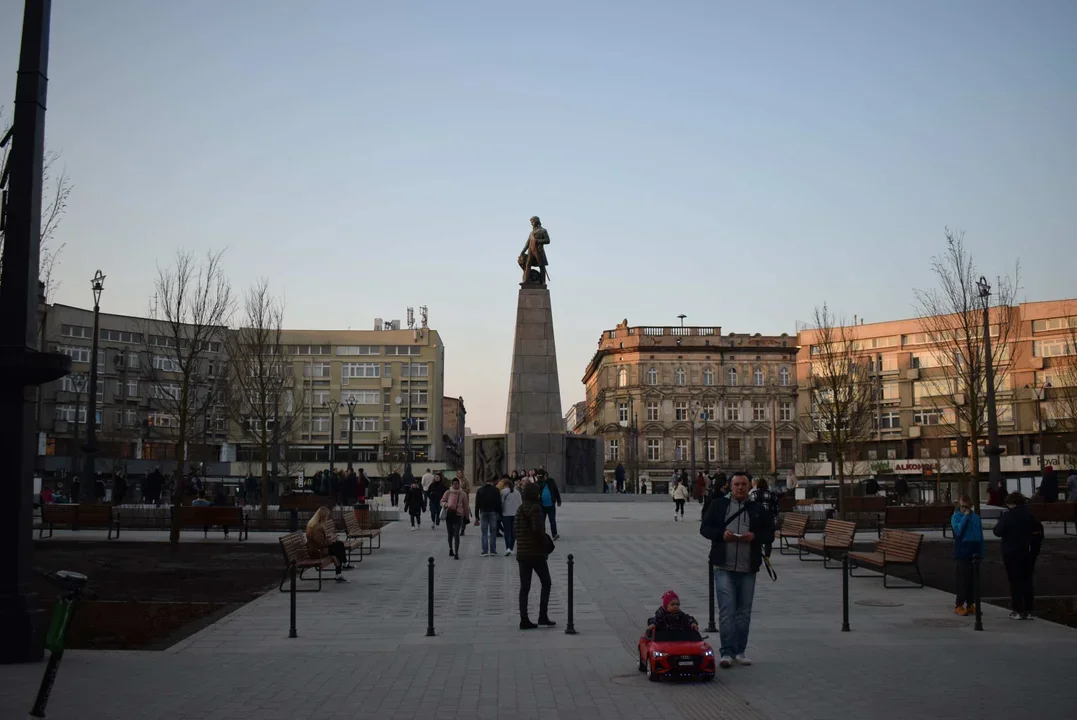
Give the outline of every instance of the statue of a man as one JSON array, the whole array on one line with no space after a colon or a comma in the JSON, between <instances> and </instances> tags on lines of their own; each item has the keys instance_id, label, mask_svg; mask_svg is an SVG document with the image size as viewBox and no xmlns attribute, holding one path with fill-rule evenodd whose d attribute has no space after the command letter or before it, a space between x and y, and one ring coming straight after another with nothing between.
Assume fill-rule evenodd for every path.
<instances>
[{"instance_id":1,"label":"statue of a man","mask_svg":"<svg viewBox=\"0 0 1077 720\"><path fill-rule=\"evenodd\" d=\"M530 219L533 228L527 241L518 258L518 262L523 272L523 283L535 282L545 285L547 277L546 267L548 263L544 246L550 243L548 232L542 227L539 217L535 216ZM537 279L532 280L532 270L537 275Z\"/></svg>"}]
</instances>

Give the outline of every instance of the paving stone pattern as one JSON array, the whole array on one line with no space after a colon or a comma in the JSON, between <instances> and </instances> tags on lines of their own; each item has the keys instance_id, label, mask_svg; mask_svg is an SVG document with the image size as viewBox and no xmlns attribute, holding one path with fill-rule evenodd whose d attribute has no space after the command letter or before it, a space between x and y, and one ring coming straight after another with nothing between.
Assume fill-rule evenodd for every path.
<instances>
[{"instance_id":1,"label":"paving stone pattern","mask_svg":"<svg viewBox=\"0 0 1077 720\"><path fill-rule=\"evenodd\" d=\"M673 523L670 507L649 503L568 503L557 514L562 536L551 564L555 587L551 609L559 628L522 633L516 628L517 568L514 558L480 558L478 530L472 528L462 542L463 560L450 560L443 532L393 525L385 530L383 547L348 575L352 582L298 597L298 639L288 639L288 596L274 590L165 652L69 652L50 702L49 718L139 718L197 720L383 718L387 719L636 718L958 718L1073 718L1074 686L1064 671L1044 674L1040 667L1077 667L1077 631L1046 623L1009 621L1001 609L987 608L984 633L973 632L971 620L943 628L932 621L953 619L950 597L934 590L883 590L878 579L853 579L850 600L901 602L897 607L852 604L850 633L840 633L840 572L787 557L777 559L778 583L759 577L749 651L756 665L722 672L713 684L651 684L635 670L635 641L664 590L673 588L704 627L707 619L706 548L695 522ZM25 717L44 667L0 667L0 718ZM576 555L575 618L579 636L564 635L566 554ZM436 638L425 638L428 556L436 560ZM532 615L537 616L538 581L532 587Z\"/></svg>"}]
</instances>

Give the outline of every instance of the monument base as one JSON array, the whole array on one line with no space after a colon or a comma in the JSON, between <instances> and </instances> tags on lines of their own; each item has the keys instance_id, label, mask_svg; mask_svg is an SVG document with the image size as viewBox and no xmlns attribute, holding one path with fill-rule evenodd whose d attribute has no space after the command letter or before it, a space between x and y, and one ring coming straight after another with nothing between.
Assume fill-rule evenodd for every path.
<instances>
[{"instance_id":1,"label":"monument base","mask_svg":"<svg viewBox=\"0 0 1077 720\"><path fill-rule=\"evenodd\" d=\"M505 434L468 436L465 440L465 475L472 490L485 482L486 477L500 477L515 470L525 472L529 470L542 468L556 481L561 493L601 492L603 484L601 438L570 434L534 433Z\"/></svg>"}]
</instances>

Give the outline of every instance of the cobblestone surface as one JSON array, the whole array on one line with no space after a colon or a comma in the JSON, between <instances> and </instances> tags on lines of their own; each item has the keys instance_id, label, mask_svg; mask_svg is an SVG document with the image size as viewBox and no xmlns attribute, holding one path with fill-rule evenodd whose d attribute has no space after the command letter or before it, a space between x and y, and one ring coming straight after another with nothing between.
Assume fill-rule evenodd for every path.
<instances>
[{"instance_id":1,"label":"cobblestone surface","mask_svg":"<svg viewBox=\"0 0 1077 720\"><path fill-rule=\"evenodd\" d=\"M852 633L841 633L841 573L788 557L777 558L778 582L759 578L749 652L756 665L724 671L713 684L652 684L635 671L635 640L665 589L676 589L685 608L705 625L707 616L706 546L695 522L673 523L670 508L659 503L568 503L557 513L562 536L551 564L555 587L551 612L559 628L521 633L516 627L517 570L513 558L480 558L478 530L470 529L462 544L463 560L449 559L444 533L394 524L385 529L383 547L349 574L350 582L298 597L298 639L288 639L288 595L273 591L165 652L70 652L65 657L49 709L49 718L137 718L199 720L262 718L480 718L700 718L1058 718L1072 717L1074 692L1064 673L1043 673L1039 667L1067 668L1077 663L1077 631L1042 622L1012 622L998 608L986 608L984 633L973 632L971 619L955 627L936 627L925 621L953 618L950 597L934 590L884 590L876 579L852 579L851 600L902 602L896 607L851 606ZM44 665L0 667L0 718L26 717ZM575 623L580 635L564 635L566 554L575 554ZM436 638L425 638L428 556L436 560Z\"/></svg>"}]
</instances>

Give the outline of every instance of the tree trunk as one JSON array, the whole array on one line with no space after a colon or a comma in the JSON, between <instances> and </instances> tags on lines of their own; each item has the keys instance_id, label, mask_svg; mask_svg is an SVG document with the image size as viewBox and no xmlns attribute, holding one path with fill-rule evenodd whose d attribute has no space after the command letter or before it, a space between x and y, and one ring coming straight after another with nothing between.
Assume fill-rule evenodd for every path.
<instances>
[{"instance_id":1,"label":"tree trunk","mask_svg":"<svg viewBox=\"0 0 1077 720\"><path fill-rule=\"evenodd\" d=\"M980 509L980 501L978 471L979 459L979 450L975 430L970 435L970 471L966 482L966 486L963 493L971 496L974 503L975 512L979 515ZM971 491L967 486L970 482L973 487Z\"/></svg>"},{"instance_id":2,"label":"tree trunk","mask_svg":"<svg viewBox=\"0 0 1077 720\"><path fill-rule=\"evenodd\" d=\"M177 551L179 542L181 525L180 520L180 507L182 503L184 484L185 430L184 423L181 423L180 432L180 439L176 445L176 467L173 473L174 480L173 484L170 532L170 546L173 551Z\"/></svg>"},{"instance_id":3,"label":"tree trunk","mask_svg":"<svg viewBox=\"0 0 1077 720\"><path fill-rule=\"evenodd\" d=\"M845 519L844 508L844 497L845 493L844 474L844 462L842 453L836 453L839 486L838 487L839 492L838 499L838 515L839 519Z\"/></svg>"},{"instance_id":4,"label":"tree trunk","mask_svg":"<svg viewBox=\"0 0 1077 720\"><path fill-rule=\"evenodd\" d=\"M268 466L268 446L263 442L260 449L261 463L261 489L260 516L263 521L268 520L268 481L269 477Z\"/></svg>"}]
</instances>

